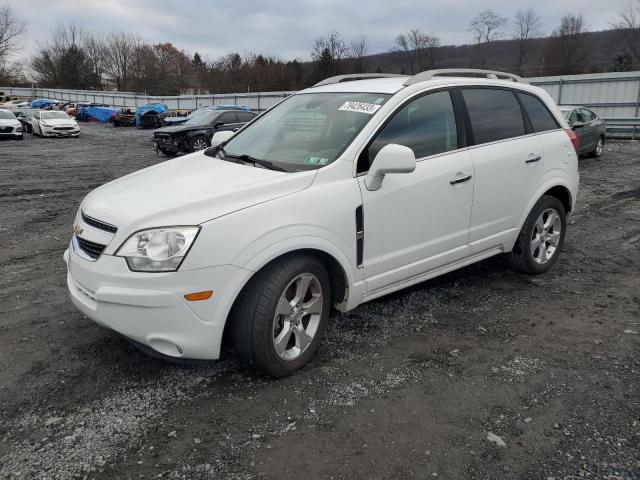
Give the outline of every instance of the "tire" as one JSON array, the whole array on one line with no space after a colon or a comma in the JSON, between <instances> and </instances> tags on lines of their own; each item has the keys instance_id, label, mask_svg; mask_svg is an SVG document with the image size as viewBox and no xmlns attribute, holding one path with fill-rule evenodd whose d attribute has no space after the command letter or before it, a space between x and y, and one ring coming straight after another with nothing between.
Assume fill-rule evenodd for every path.
<instances>
[{"instance_id":1,"label":"tire","mask_svg":"<svg viewBox=\"0 0 640 480\"><path fill-rule=\"evenodd\" d=\"M287 256L264 267L250 280L237 300L230 317L232 342L236 352L245 363L265 374L278 378L288 376L305 365L316 353L320 345L331 307L331 287L329 275L322 263L311 255Z\"/></svg>"},{"instance_id":2,"label":"tire","mask_svg":"<svg viewBox=\"0 0 640 480\"><path fill-rule=\"evenodd\" d=\"M206 137L202 135L198 135L189 140L188 146L189 148L189 152L193 152L203 150L210 146L210 142Z\"/></svg>"},{"instance_id":3,"label":"tire","mask_svg":"<svg viewBox=\"0 0 640 480\"><path fill-rule=\"evenodd\" d=\"M535 275L547 272L557 260L564 243L566 228L566 213L563 203L557 198L545 194L534 206L528 216L519 234L515 244L513 250L505 255L506 264L515 270L526 274ZM542 242L539 242L541 228L545 232Z\"/></svg>"},{"instance_id":4,"label":"tire","mask_svg":"<svg viewBox=\"0 0 640 480\"><path fill-rule=\"evenodd\" d=\"M603 135L600 135L598 139L594 148L589 154L590 157L595 158L600 158L603 152L604 147L605 139Z\"/></svg>"}]
</instances>

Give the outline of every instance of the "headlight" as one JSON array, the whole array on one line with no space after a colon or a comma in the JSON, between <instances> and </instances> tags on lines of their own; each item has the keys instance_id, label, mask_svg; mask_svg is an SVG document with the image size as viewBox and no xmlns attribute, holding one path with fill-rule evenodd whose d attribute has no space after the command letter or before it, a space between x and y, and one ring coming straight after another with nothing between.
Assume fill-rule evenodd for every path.
<instances>
[{"instance_id":1,"label":"headlight","mask_svg":"<svg viewBox=\"0 0 640 480\"><path fill-rule=\"evenodd\" d=\"M163 272L176 271L182 262L189 250L199 231L200 227L170 227L156 228L137 232L130 236L116 252L116 256L124 257L130 270L144 272Z\"/></svg>"}]
</instances>

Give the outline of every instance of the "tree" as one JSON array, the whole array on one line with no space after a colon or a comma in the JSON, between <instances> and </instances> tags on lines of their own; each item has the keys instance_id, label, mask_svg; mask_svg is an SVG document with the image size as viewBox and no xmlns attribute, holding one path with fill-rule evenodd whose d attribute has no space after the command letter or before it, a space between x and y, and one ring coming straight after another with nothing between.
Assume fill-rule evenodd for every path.
<instances>
[{"instance_id":1,"label":"tree","mask_svg":"<svg viewBox=\"0 0 640 480\"><path fill-rule=\"evenodd\" d=\"M25 23L17 19L9 6L0 7L0 64L4 64L11 50L17 47L17 41L24 31Z\"/></svg>"},{"instance_id":2,"label":"tree","mask_svg":"<svg viewBox=\"0 0 640 480\"><path fill-rule=\"evenodd\" d=\"M413 29L406 33L399 34L395 39L396 50L401 54L403 61L407 66L411 74L416 73L416 70L423 70L425 67L430 69L435 67L435 61L436 49L440 46L440 41L438 37L426 34L417 29Z\"/></svg>"},{"instance_id":3,"label":"tree","mask_svg":"<svg viewBox=\"0 0 640 480\"><path fill-rule=\"evenodd\" d=\"M326 77L339 74L342 62L346 55L348 50L345 42L337 31L333 31L328 33L326 37L318 38L314 42L311 55L316 67L316 73L319 80Z\"/></svg>"},{"instance_id":4,"label":"tree","mask_svg":"<svg viewBox=\"0 0 640 480\"><path fill-rule=\"evenodd\" d=\"M141 46L142 42L140 38L136 35L121 31L111 33L107 39L106 43L105 58L105 71L115 84L118 90L122 91L127 89L128 84L131 79L131 71L133 67L134 60L141 57L136 55Z\"/></svg>"},{"instance_id":5,"label":"tree","mask_svg":"<svg viewBox=\"0 0 640 480\"><path fill-rule=\"evenodd\" d=\"M472 64L478 63L481 68L485 68L487 64L489 49L489 45L494 41L498 39L502 36L502 28L507 24L507 19L490 9L481 12L470 22L468 30L473 34L476 45L475 51L476 55Z\"/></svg>"},{"instance_id":6,"label":"tree","mask_svg":"<svg viewBox=\"0 0 640 480\"><path fill-rule=\"evenodd\" d=\"M617 21L612 24L613 27L618 33L622 47L623 55L628 54L636 64L640 63L640 7L637 7L632 4L628 4L626 8L620 13Z\"/></svg>"},{"instance_id":7,"label":"tree","mask_svg":"<svg viewBox=\"0 0 640 480\"><path fill-rule=\"evenodd\" d=\"M86 63L89 69L88 82L92 89L101 89L103 76L105 72L106 48L106 43L103 37L94 33L90 33L85 35L83 43L83 48L86 54Z\"/></svg>"},{"instance_id":8,"label":"tree","mask_svg":"<svg viewBox=\"0 0 640 480\"><path fill-rule=\"evenodd\" d=\"M353 60L353 69L355 73L361 73L365 71L364 64L364 58L367 54L369 49L367 39L365 35L360 35L350 41L348 53Z\"/></svg>"},{"instance_id":9,"label":"tree","mask_svg":"<svg viewBox=\"0 0 640 480\"><path fill-rule=\"evenodd\" d=\"M589 56L589 52L586 46L584 35L586 27L583 15L567 14L561 20L560 26L555 30L547 41L545 52L545 73L549 75L560 75L581 73L585 71L588 64Z\"/></svg>"},{"instance_id":10,"label":"tree","mask_svg":"<svg viewBox=\"0 0 640 480\"><path fill-rule=\"evenodd\" d=\"M539 36L541 32L540 29L542 24L540 15L533 9L517 10L515 17L515 32L513 37L516 41L517 47L517 71L521 76L523 73L523 66L531 48L531 40Z\"/></svg>"}]
</instances>

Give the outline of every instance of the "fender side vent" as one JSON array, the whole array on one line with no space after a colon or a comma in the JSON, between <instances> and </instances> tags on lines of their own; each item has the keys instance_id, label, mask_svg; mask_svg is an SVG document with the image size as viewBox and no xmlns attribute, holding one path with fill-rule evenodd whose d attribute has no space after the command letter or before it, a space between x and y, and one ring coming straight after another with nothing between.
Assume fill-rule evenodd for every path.
<instances>
[{"instance_id":1,"label":"fender side vent","mask_svg":"<svg viewBox=\"0 0 640 480\"><path fill-rule=\"evenodd\" d=\"M363 263L363 258L364 236L364 226L363 209L362 204L356 208L355 214L356 226L356 253L357 267L362 269Z\"/></svg>"}]
</instances>

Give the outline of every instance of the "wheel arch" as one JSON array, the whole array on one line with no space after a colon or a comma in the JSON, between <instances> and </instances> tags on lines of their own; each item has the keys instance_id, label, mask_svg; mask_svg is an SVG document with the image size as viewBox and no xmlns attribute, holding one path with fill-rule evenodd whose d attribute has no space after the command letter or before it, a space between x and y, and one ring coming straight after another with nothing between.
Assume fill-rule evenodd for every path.
<instances>
[{"instance_id":1,"label":"wheel arch","mask_svg":"<svg viewBox=\"0 0 640 480\"><path fill-rule=\"evenodd\" d=\"M254 265L251 269L252 273L244 278L240 286L237 290L225 314L221 348L228 343L232 313L244 291L251 282L255 275L275 262L291 256L300 255L309 255L318 259L326 268L330 278L331 284L331 296L333 305L346 304L348 300L350 282L352 281L344 266L334 253L330 253L325 249L314 246L312 247L305 247L295 248L271 257L267 261L265 257L249 264Z\"/></svg>"},{"instance_id":2,"label":"wheel arch","mask_svg":"<svg viewBox=\"0 0 640 480\"><path fill-rule=\"evenodd\" d=\"M565 209L566 213L571 213L573 205L573 201L571 193L567 187L562 185L557 185L550 188L541 195L540 198L545 195L553 196L559 199L562 203Z\"/></svg>"}]
</instances>

